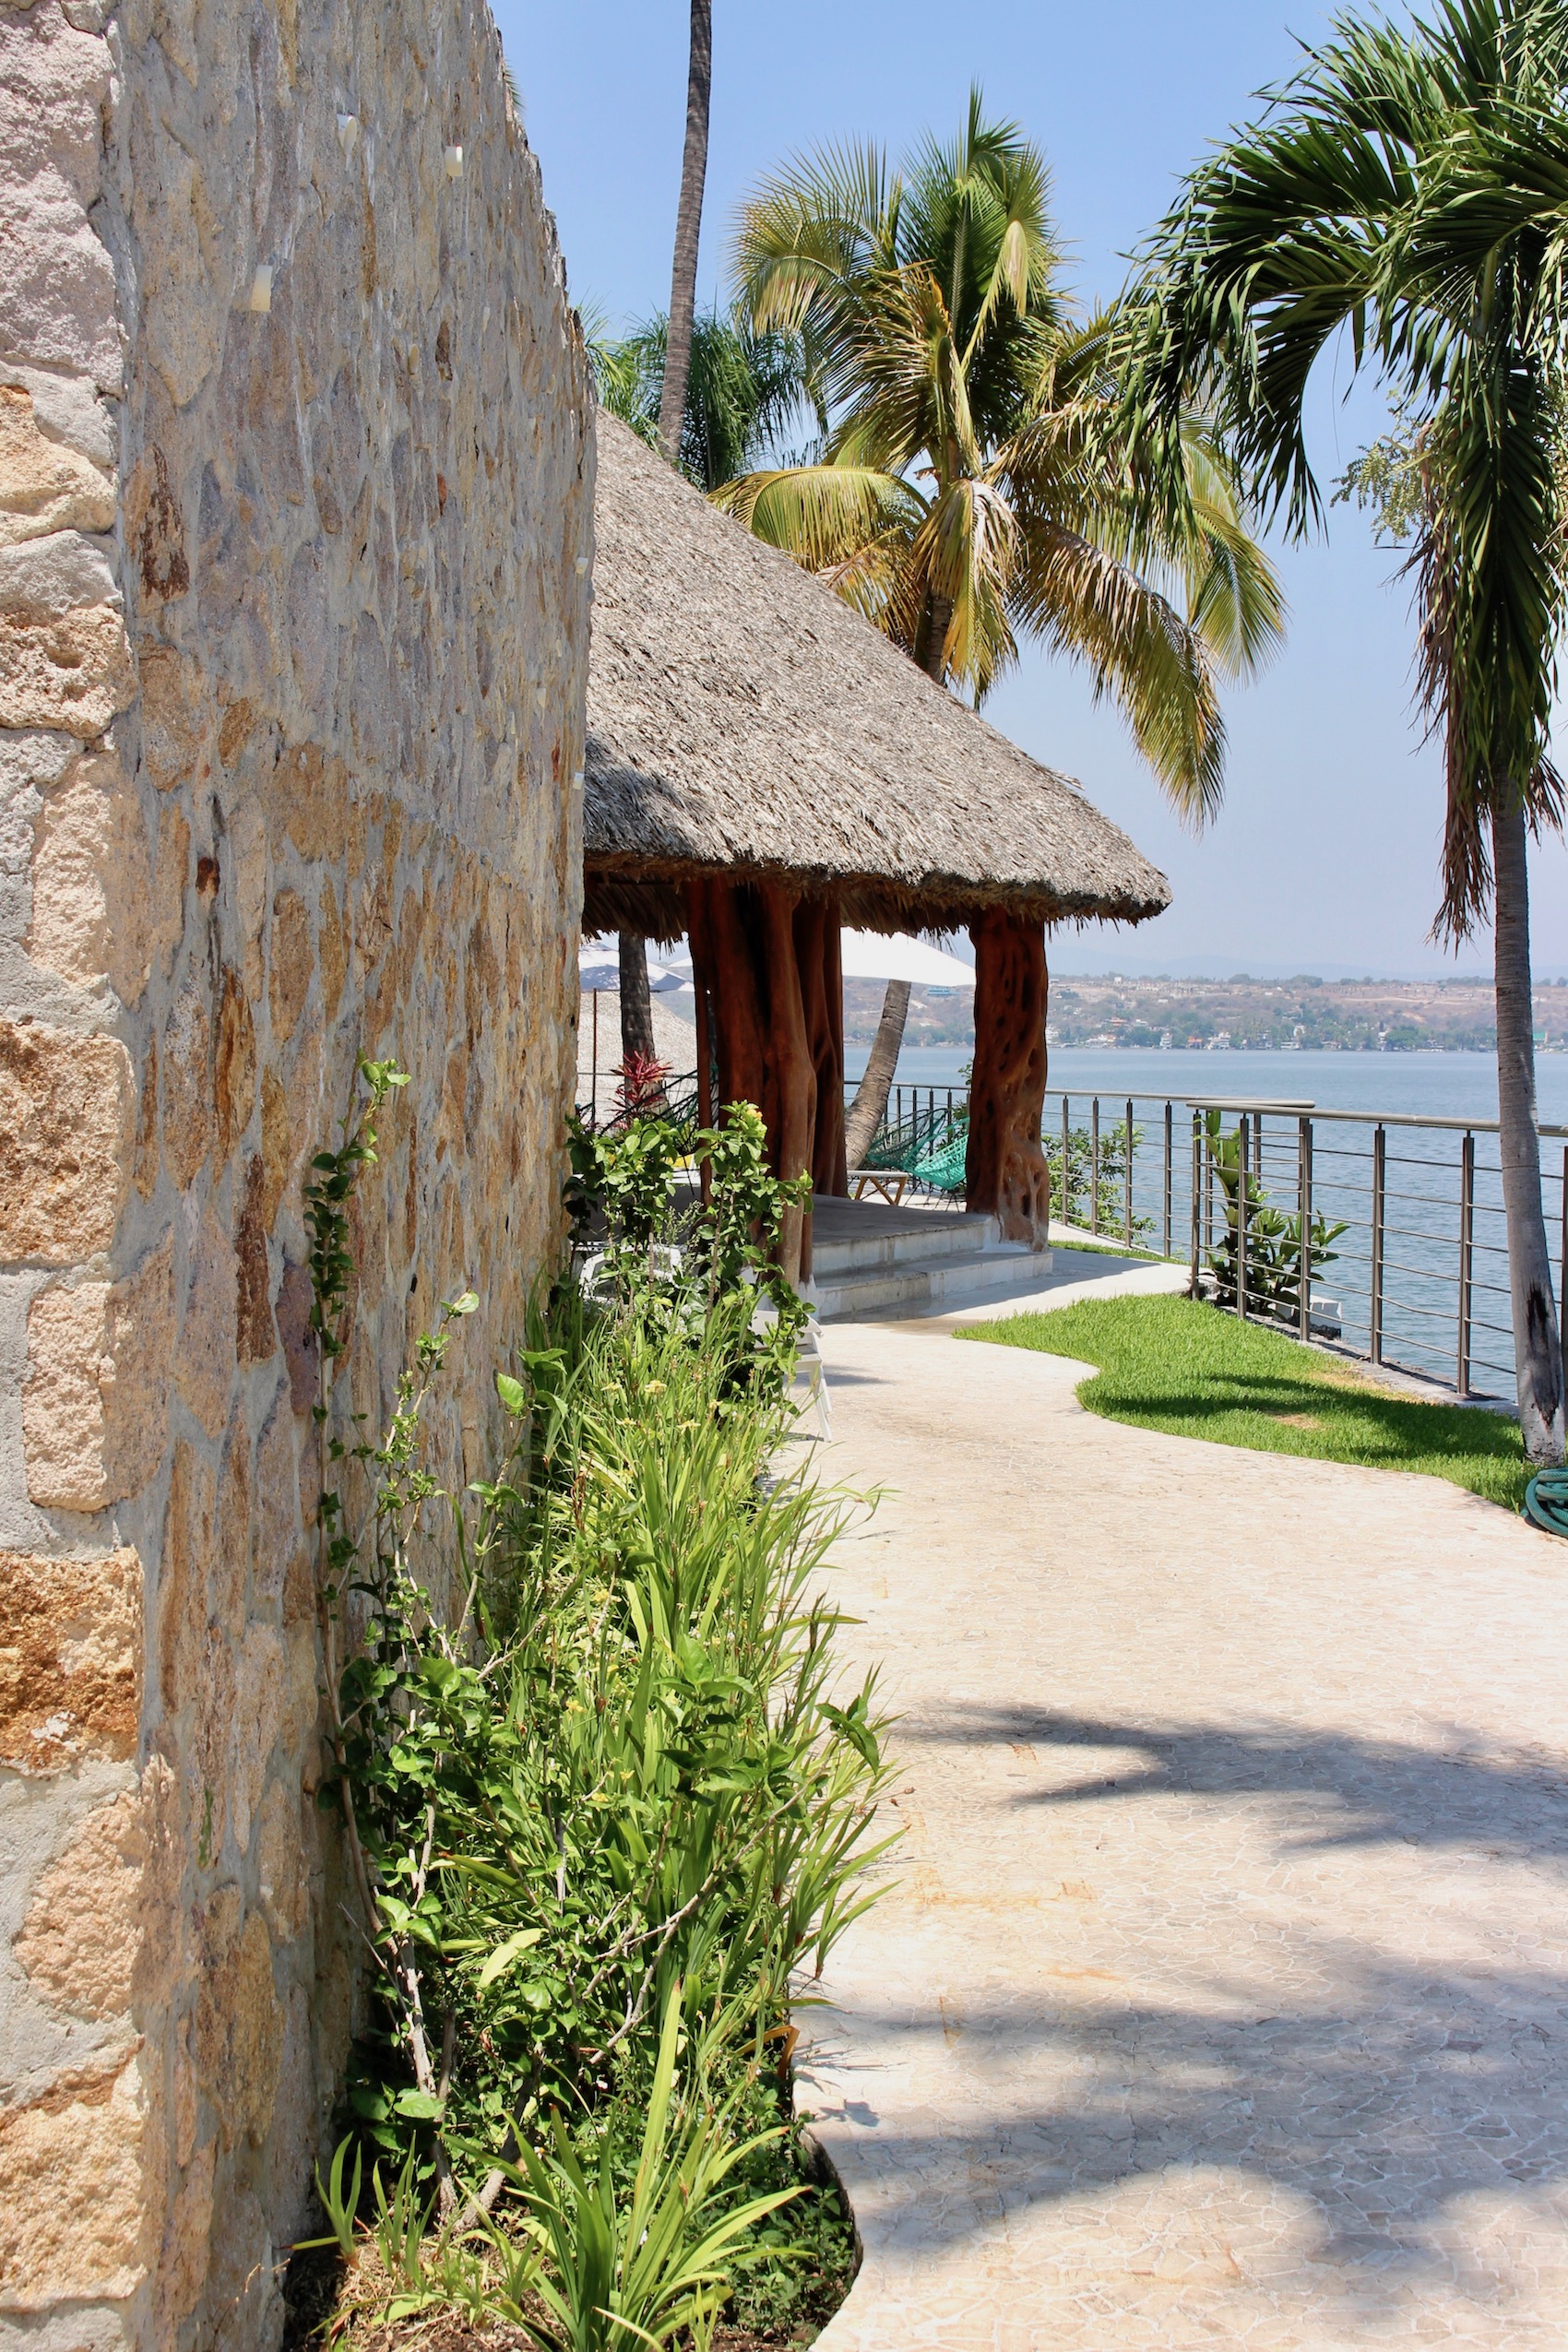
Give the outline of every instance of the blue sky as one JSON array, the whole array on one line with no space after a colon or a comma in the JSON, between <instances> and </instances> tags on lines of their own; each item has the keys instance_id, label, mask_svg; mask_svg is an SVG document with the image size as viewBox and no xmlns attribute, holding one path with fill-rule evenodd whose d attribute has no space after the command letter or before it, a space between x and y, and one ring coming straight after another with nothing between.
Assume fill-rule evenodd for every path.
<instances>
[{"instance_id":1,"label":"blue sky","mask_svg":"<svg viewBox=\"0 0 1568 2352\"><path fill-rule=\"evenodd\" d=\"M1204 967L1412 973L1457 968L1425 942L1435 898L1441 807L1437 756L1411 726L1407 596L1360 517L1336 509L1327 543L1278 552L1293 614L1289 643L1267 678L1231 699L1228 802L1218 823L1195 840L1175 821L1110 709L1097 709L1081 677L1033 652L990 699L987 715L1037 756L1072 774L1171 876L1173 908L1139 934L1072 934L1055 952L1058 968ZM1182 169L1248 110L1251 93L1289 67L1331 11L1304 0L797 0L787 9L716 0L713 119L702 254L704 289L721 291L735 207L758 174L794 148L846 135L876 137L897 151L929 128L956 130L971 79L1045 148L1073 281L1087 303L1115 291L1126 253L1160 214ZM573 296L621 322L666 305L685 97L687 0L498 0L496 13L560 231ZM1377 401L1329 377L1317 391L1314 457L1325 481L1380 428ZM1536 966L1568 968L1568 850L1554 840L1535 860ZM1479 940L1456 968L1481 968L1491 949Z\"/></svg>"}]
</instances>

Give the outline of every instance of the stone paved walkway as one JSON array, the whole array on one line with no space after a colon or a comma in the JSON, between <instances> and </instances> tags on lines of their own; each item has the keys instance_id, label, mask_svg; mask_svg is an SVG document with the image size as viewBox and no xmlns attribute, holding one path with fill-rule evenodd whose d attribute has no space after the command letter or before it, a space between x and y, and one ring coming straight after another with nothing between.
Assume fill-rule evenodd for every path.
<instances>
[{"instance_id":1,"label":"stone paved walkway","mask_svg":"<svg viewBox=\"0 0 1568 2352\"><path fill-rule=\"evenodd\" d=\"M832 1327L824 1339L836 1410L828 1474L894 1491L839 1546L837 1597L865 1621L849 1635L858 1657L885 1660L885 1696L901 1713L897 1810L907 1829L895 1890L836 1954L802 2095L852 2195L866 2260L821 2352L1122 2352L1122 2347L1564 2346L1568 2335L1568 1550L1443 1482L1260 1455L1119 1428L1085 1414L1072 1394L1081 1368L909 1324Z\"/></svg>"}]
</instances>

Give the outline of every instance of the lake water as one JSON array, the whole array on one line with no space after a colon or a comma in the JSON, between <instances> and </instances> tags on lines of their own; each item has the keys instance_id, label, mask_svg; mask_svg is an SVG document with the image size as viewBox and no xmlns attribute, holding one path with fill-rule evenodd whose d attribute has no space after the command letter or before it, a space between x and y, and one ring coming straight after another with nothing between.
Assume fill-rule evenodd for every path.
<instances>
[{"instance_id":1,"label":"lake water","mask_svg":"<svg viewBox=\"0 0 1568 2352\"><path fill-rule=\"evenodd\" d=\"M1508 1396L1514 1377L1504 1230L1496 1136L1476 1134L1467 1177L1464 1136L1452 1131L1387 1127L1382 1146L1382 1255L1373 1251L1379 1118L1496 1120L1496 1060L1490 1054L1104 1051L1052 1049L1044 1123L1049 1139L1060 1134L1063 1091L1074 1130L1088 1128L1097 1096L1101 1137L1124 1128L1126 1098L1134 1099L1132 1170L1120 1142L1097 1199L1075 1202L1073 1214L1111 1240L1124 1233L1129 1214L1143 1243L1186 1256L1193 1230L1193 1145L1188 1097L1206 1097L1351 1113L1348 1121L1313 1117L1311 1194L1314 1211L1347 1227L1314 1281L1314 1298L1333 1301L1347 1343L1371 1352L1375 1330L1385 1360L1483 1394ZM1289 1216L1298 1206L1301 1182L1300 1123L1292 1109L1262 1119L1262 1164L1255 1134L1250 1149L1268 1203ZM1543 1198L1560 1295L1568 1257L1568 1157L1562 1134L1542 1138ZM897 1083L920 1094L962 1093L967 1050L921 1047L902 1054ZM1568 1055L1546 1054L1538 1061L1538 1102L1543 1128L1568 1131ZM1199 1216L1207 1230L1224 1232L1218 1192ZM849 1075L857 1081L867 1059L863 1051L847 1055ZM1174 1102L1168 1168L1163 1100Z\"/></svg>"},{"instance_id":2,"label":"lake water","mask_svg":"<svg viewBox=\"0 0 1568 2352\"><path fill-rule=\"evenodd\" d=\"M1110 1100L1131 1094L1182 1099L1193 1094L1314 1102L1318 1107L1432 1117L1496 1118L1496 1063L1492 1054L1442 1051L1380 1053L1080 1050L1051 1049L1047 1087ZM960 1087L970 1049L925 1047L905 1050L897 1071L898 1083L942 1088ZM1548 1053L1538 1057L1538 1096L1542 1123L1568 1126L1568 1054ZM846 1056L847 1075L857 1082L863 1072L867 1051L853 1048Z\"/></svg>"}]
</instances>

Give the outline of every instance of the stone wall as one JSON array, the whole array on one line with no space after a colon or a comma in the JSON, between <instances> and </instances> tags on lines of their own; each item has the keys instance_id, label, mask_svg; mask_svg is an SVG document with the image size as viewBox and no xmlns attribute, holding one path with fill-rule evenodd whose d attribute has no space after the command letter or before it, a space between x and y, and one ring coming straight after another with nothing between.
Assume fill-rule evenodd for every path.
<instances>
[{"instance_id":1,"label":"stone wall","mask_svg":"<svg viewBox=\"0 0 1568 2352\"><path fill-rule=\"evenodd\" d=\"M0 0L0 2343L41 2347L269 2344L279 2326L278 2274L336 2097L353 1993L332 1834L315 1800L323 1764L309 1507L315 1487L301 1173L350 1105L360 1053L394 1055L410 1072L355 1213L360 1265L346 1372L355 1408L381 1415L414 1334L457 1287L478 1290L433 1434L453 1477L481 1467L490 1437L490 1373L517 1333L529 1284L559 1246L562 1109L572 1076L592 460L588 377L548 216L481 1Z\"/></svg>"}]
</instances>

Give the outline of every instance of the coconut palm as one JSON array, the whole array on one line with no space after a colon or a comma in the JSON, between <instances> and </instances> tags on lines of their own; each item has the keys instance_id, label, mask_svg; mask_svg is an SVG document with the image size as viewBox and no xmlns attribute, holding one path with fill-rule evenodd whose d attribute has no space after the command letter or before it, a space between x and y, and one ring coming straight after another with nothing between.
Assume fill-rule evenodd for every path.
<instances>
[{"instance_id":1,"label":"coconut palm","mask_svg":"<svg viewBox=\"0 0 1568 2352\"><path fill-rule=\"evenodd\" d=\"M676 459L680 470L698 487L709 493L758 462L790 427L806 397L800 339L771 332L759 335L715 312L694 320L684 412ZM588 337L600 404L629 424L650 446L661 447L659 421L666 374L668 321L659 314L616 339L596 328Z\"/></svg>"},{"instance_id":2,"label":"coconut palm","mask_svg":"<svg viewBox=\"0 0 1568 2352\"><path fill-rule=\"evenodd\" d=\"M711 87L711 0L691 0L686 123L673 254L667 359L662 374L659 444L673 461L681 445L686 401L708 137ZM623 930L618 936L623 1054L625 1065L656 1058L645 944L639 934Z\"/></svg>"},{"instance_id":3,"label":"coconut palm","mask_svg":"<svg viewBox=\"0 0 1568 2352\"><path fill-rule=\"evenodd\" d=\"M1301 532L1322 510L1306 444L1305 395L1313 366L1332 340L1354 367L1375 370L1412 422L1419 449L1417 582L1421 696L1444 738L1447 802L1443 896L1435 931L1462 938L1491 905L1494 913L1500 1126L1520 1418L1529 1460L1563 1461L1562 1367L1542 1206L1536 1110L1526 856L1528 829L1559 823L1562 796L1548 748L1557 648L1568 606L1562 498L1561 369L1568 316L1562 262L1568 255L1568 12L1560 0L1443 0L1436 17L1401 28L1344 17L1261 117L1198 168L1152 241L1125 312L1127 427L1174 472L1181 463L1180 420L1195 389L1220 402L1247 478Z\"/></svg>"},{"instance_id":4,"label":"coconut palm","mask_svg":"<svg viewBox=\"0 0 1568 2352\"><path fill-rule=\"evenodd\" d=\"M937 680L980 702L1029 635L1087 669L1098 695L1111 696L1177 804L1199 821L1218 803L1225 759L1219 683L1253 670L1281 632L1282 601L1271 569L1251 537L1217 443L1195 414L1184 420L1184 472L1177 495L1120 431L1103 323L1075 324L1064 299L1044 159L1014 125L988 121L977 89L961 135L947 147L928 139L897 172L877 147L831 148L794 160L744 206L737 243L738 305L755 331L796 336L826 429L814 462L750 472L718 493L718 503L826 578Z\"/></svg>"},{"instance_id":5,"label":"coconut palm","mask_svg":"<svg viewBox=\"0 0 1568 2352\"><path fill-rule=\"evenodd\" d=\"M667 455L674 461L681 446L695 317L696 276L708 138L711 88L711 0L691 0L687 114L672 270L668 358L663 378L659 417L659 438Z\"/></svg>"}]
</instances>

